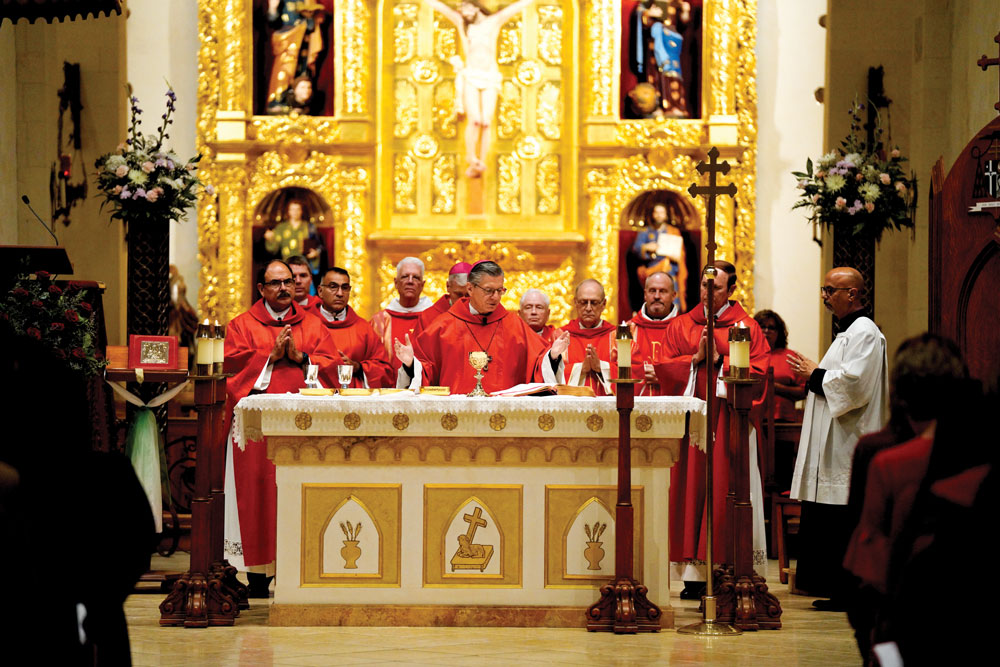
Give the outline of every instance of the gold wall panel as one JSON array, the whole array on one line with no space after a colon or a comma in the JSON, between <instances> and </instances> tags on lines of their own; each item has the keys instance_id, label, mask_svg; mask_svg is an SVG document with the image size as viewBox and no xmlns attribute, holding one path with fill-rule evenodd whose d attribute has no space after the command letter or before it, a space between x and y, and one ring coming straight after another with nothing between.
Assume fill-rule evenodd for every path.
<instances>
[{"instance_id":1,"label":"gold wall panel","mask_svg":"<svg viewBox=\"0 0 1000 667\"><path fill-rule=\"evenodd\" d=\"M203 155L201 178L216 191L199 199L200 314L227 320L250 305L251 218L255 202L284 183L310 187L331 204L336 262L352 272L352 305L368 317L387 295L383 266L389 249L433 250L453 242L506 246L550 242L566 252L560 260L507 272L510 291L543 284L553 297L553 321L570 315L562 301L578 279L594 276L609 288L609 319L615 318L621 213L633 198L648 189L666 189L683 195L698 178L692 167L707 154L713 136L732 168L728 177L740 190L736 200L719 199L718 255L735 262L739 275L738 299L752 311L755 229L757 105L755 80L756 0L706 0L703 8L702 118L637 121L620 119L621 7L615 0L537 0L501 28L497 43L498 65L503 79L487 176L476 184L466 175L465 122L455 114L455 56L465 57L457 29L441 15L417 0L339 0L334 4L332 41L328 55L335 65L334 116L253 116L253 4L249 0L199 1L197 148ZM428 274L427 293L441 293L443 282L435 269ZM272 173L263 168L273 153L285 161ZM486 4L494 10L510 3L500 0ZM704 199L693 202L704 218Z\"/></svg>"},{"instance_id":2,"label":"gold wall panel","mask_svg":"<svg viewBox=\"0 0 1000 667\"><path fill-rule=\"evenodd\" d=\"M614 519L617 500L617 486L545 485L544 527L545 541L545 588L597 588L610 580L607 575L589 577L567 573L566 553L565 542L569 529L579 513L591 499L596 499ZM644 540L644 486L632 486L631 501L634 509L633 524L633 571L642 578L645 547ZM607 532L602 546L609 563L613 563L615 548L614 540L607 539L611 533ZM582 552L587 545L583 543L575 545Z\"/></svg>"},{"instance_id":3,"label":"gold wall panel","mask_svg":"<svg viewBox=\"0 0 1000 667\"><path fill-rule=\"evenodd\" d=\"M466 485L426 484L424 490L423 587L451 587L520 588L522 584L523 554L523 487L519 485ZM489 519L483 517L482 521L496 522L494 528L499 534L499 544L477 545L475 537L471 538L474 546L493 546L490 561L499 565L499 574L481 573L474 569L455 568L455 556L459 545L446 540L446 533L460 512L471 501L485 507L490 515ZM473 521L469 521L470 531L474 533Z\"/></svg>"},{"instance_id":4,"label":"gold wall panel","mask_svg":"<svg viewBox=\"0 0 1000 667\"><path fill-rule=\"evenodd\" d=\"M302 587L399 587L402 558L414 558L417 554L402 554L401 549L401 484L331 484L310 483L302 484L301 507L302 526L300 548ZM362 532L345 536L344 547L349 548L348 539L353 536L355 554L345 553L344 558L373 549L378 551L378 573L355 573L348 571L335 574L323 573L324 554L323 539L325 530L337 530L337 526L329 525L341 507L351 501L360 505L371 522L364 520ZM330 554L334 560L337 554Z\"/></svg>"}]
</instances>

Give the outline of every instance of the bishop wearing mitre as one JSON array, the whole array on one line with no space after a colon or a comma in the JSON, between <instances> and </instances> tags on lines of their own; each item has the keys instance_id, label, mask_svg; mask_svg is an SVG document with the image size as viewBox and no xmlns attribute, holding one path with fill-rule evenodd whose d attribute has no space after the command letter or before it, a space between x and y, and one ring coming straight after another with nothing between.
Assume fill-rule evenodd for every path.
<instances>
[{"instance_id":1,"label":"bishop wearing mitre","mask_svg":"<svg viewBox=\"0 0 1000 667\"><path fill-rule=\"evenodd\" d=\"M475 371L469 362L471 352L484 352L490 360L483 372L482 386L488 392L503 390L522 383L539 382L554 383L562 371L560 356L569 344L569 334L559 335L550 348L515 312L508 311L499 303L504 292L504 274L500 266L490 260L476 263L469 272L470 296L459 300L443 315L439 317L413 341L397 342L395 351L401 366L397 376L397 387L414 389L422 385L447 385L453 394L468 393L476 387Z\"/></svg>"}]
</instances>

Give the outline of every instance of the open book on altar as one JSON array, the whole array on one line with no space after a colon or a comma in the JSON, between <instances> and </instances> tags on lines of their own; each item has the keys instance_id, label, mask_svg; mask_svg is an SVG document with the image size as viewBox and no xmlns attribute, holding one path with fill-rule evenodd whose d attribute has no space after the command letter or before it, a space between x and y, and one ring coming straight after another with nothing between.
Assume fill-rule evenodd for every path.
<instances>
[{"instance_id":1,"label":"open book on altar","mask_svg":"<svg viewBox=\"0 0 1000 667\"><path fill-rule=\"evenodd\" d=\"M582 386L560 385L548 383L527 383L516 385L507 389L489 393L492 396L501 396L508 397L529 396L560 395L583 396L594 397L595 393L590 387Z\"/></svg>"}]
</instances>

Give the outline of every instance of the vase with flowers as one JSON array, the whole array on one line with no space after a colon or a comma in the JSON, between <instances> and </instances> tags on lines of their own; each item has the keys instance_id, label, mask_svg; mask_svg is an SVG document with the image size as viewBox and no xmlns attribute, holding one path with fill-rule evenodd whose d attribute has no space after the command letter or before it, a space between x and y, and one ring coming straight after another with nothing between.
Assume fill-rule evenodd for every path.
<instances>
[{"instance_id":1,"label":"vase with flowers","mask_svg":"<svg viewBox=\"0 0 1000 667\"><path fill-rule=\"evenodd\" d=\"M110 207L112 219L119 219L126 225L128 248L128 303L127 328L129 332L159 335L167 334L169 300L169 222L183 217L187 209L194 205L203 188L197 174L200 155L184 161L165 146L177 98L173 90L168 88L166 108L156 133L143 135L141 129L143 111L136 96L130 96L130 127L126 138L115 151L101 156L96 160L98 189L105 202L101 205ZM211 186L204 191L211 195Z\"/></svg>"}]
</instances>

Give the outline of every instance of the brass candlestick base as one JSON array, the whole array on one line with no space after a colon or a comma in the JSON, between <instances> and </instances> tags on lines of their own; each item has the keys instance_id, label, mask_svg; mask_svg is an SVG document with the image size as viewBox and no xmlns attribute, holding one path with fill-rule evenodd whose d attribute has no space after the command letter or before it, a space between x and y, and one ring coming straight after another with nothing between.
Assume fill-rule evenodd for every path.
<instances>
[{"instance_id":1,"label":"brass candlestick base","mask_svg":"<svg viewBox=\"0 0 1000 667\"><path fill-rule=\"evenodd\" d=\"M489 357L484 351L474 351L469 354L469 363L476 371L475 378L477 382L475 388L466 395L469 397L484 397L489 396L482 386L482 380L484 376L482 371L489 364Z\"/></svg>"},{"instance_id":2,"label":"brass candlestick base","mask_svg":"<svg viewBox=\"0 0 1000 667\"><path fill-rule=\"evenodd\" d=\"M678 633L705 636L734 636L742 634L741 630L727 623L721 623L716 621L716 596L706 596L704 599L704 620L700 622L676 629Z\"/></svg>"}]
</instances>

